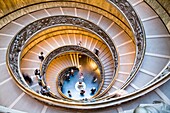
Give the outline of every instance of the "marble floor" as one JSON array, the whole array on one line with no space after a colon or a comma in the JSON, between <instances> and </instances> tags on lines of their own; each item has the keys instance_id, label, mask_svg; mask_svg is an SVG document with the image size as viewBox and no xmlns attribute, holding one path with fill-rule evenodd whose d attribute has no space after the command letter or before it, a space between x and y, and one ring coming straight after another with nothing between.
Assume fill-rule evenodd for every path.
<instances>
[{"instance_id":1,"label":"marble floor","mask_svg":"<svg viewBox=\"0 0 170 113\"><path fill-rule=\"evenodd\" d=\"M61 89L63 94L69 98L71 98L75 100L81 100L79 99L89 98L93 96L94 96L97 91L99 87L99 80L98 80L95 82L93 82L93 80L94 74L92 74L83 70L83 72L78 72L80 71L78 70L74 70L74 75L72 76L70 76L70 80L65 80L63 83L62 89ZM84 80L83 81L83 87L85 91L84 95L82 95L80 94L80 90L77 86L79 81L80 75L82 73L83 73ZM93 94L91 94L91 91L92 87L95 87L96 89L95 93ZM68 91L69 89L71 93L71 96L69 96Z\"/></svg>"}]
</instances>

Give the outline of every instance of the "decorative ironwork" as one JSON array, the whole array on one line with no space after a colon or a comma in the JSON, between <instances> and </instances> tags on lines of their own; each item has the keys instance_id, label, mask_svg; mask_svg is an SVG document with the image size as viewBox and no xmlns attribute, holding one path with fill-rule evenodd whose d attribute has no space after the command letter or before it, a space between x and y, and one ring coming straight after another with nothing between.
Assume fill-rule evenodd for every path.
<instances>
[{"instance_id":1,"label":"decorative ironwork","mask_svg":"<svg viewBox=\"0 0 170 113\"><path fill-rule=\"evenodd\" d=\"M86 55L92 59L93 59L95 63L96 63L99 68L100 72L100 74L103 80L104 73L103 66L102 66L100 61L97 57L97 56L87 49L80 46L72 45L68 46L66 46L60 47L54 50L49 54L48 54L42 63L41 71L42 77L43 75L45 79L46 68L47 69L50 62L59 55L63 54L67 52L79 52Z\"/></svg>"},{"instance_id":2,"label":"decorative ironwork","mask_svg":"<svg viewBox=\"0 0 170 113\"><path fill-rule=\"evenodd\" d=\"M19 68L19 62L18 60L20 56L19 55L19 54L24 46L25 43L36 33L46 28L54 26L65 25L71 25L80 27L84 28L93 32L103 39L104 43L105 41L111 51L114 61L115 59L114 65L115 69L114 73L115 75L118 64L118 56L114 45L112 41L106 33L100 28L96 25L91 22L88 21L77 17L67 16L51 16L53 17L49 17L38 20L30 24L24 28L16 35L12 41L12 42L9 47L10 47L8 52L9 56L9 65L14 75L22 82L22 79L20 79Z\"/></svg>"},{"instance_id":3,"label":"decorative ironwork","mask_svg":"<svg viewBox=\"0 0 170 113\"><path fill-rule=\"evenodd\" d=\"M73 25L85 28L94 32L102 37L111 48L111 53L112 51L114 58L115 56L115 67L116 67L118 63L116 59L118 59L115 47L110 39L105 32L92 23L87 21L80 18L65 16L56 16L54 17L50 17L39 20L36 21L27 26L18 33L14 38L9 46L8 53L7 52L8 58L8 66L10 66L10 70L12 71L14 76L24 85L24 83L21 79L20 75L19 74L19 62L18 60L20 55L19 54L24 46L24 45L28 39L29 40L33 34L37 33L36 32L46 28L50 26L61 25ZM136 63L132 70L131 77L129 80L133 78L133 76L137 71L141 64L144 55L145 47L145 43L144 32L141 25L136 13L129 3L125 0L109 0L123 11L122 12L125 14L129 21L131 25L134 32L137 48L137 54ZM117 100L114 98L109 101L108 100L102 101L104 100L97 102L99 103L90 103L90 105L86 104L88 103L82 104L76 103L72 103L67 100L68 102L67 104L65 101L57 103L59 101L57 100L53 101L49 104L55 105L64 106L68 105L68 107L73 108L84 109L97 108L98 104L101 108L101 104L103 105L102 107L106 107L111 105L115 105L132 100L133 99L141 96L151 91L154 86L151 86L151 87L143 89L138 94L138 92L132 95L125 97L121 99L121 98ZM163 81L159 81L160 78L164 78L167 74L169 76L170 71L170 67L168 64L168 66L153 83L154 85L157 84ZM45 101L47 100L41 98L41 100L45 102L49 102L51 100ZM32 95L32 96L36 98L36 96ZM73 104L73 106L69 105ZM148 85L149 86L152 84Z\"/></svg>"},{"instance_id":4,"label":"decorative ironwork","mask_svg":"<svg viewBox=\"0 0 170 113\"><path fill-rule=\"evenodd\" d=\"M134 32L135 40L136 41L137 55L135 60L135 64L134 65L131 73L130 76L124 86L125 86L129 83L130 83L129 81L133 79L138 70L141 65L142 61L144 57L145 49L145 35L142 24L141 24L140 20L137 15L135 11L128 1L126 0L108 0L112 3L118 7L123 13L129 21L130 24Z\"/></svg>"},{"instance_id":5,"label":"decorative ironwork","mask_svg":"<svg viewBox=\"0 0 170 113\"><path fill-rule=\"evenodd\" d=\"M167 75L170 75L170 62L169 62L165 69L158 75L160 76L157 76L154 80L149 83L150 84L154 83L162 78Z\"/></svg>"}]
</instances>

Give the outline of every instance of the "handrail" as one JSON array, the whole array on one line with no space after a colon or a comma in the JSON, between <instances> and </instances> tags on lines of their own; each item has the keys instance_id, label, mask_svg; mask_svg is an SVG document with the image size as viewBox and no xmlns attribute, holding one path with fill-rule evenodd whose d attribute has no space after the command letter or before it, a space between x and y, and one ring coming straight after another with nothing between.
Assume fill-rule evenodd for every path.
<instances>
[{"instance_id":1,"label":"handrail","mask_svg":"<svg viewBox=\"0 0 170 113\"><path fill-rule=\"evenodd\" d=\"M73 101L76 101L74 99L70 98L69 98L62 93L61 88L62 87L59 87L62 79L65 77L63 77L64 73L64 70L68 70L70 68L77 67L75 66L71 66L67 67L65 69L61 70L59 74L57 75L58 77L57 76L58 79L56 81L57 84L56 85L58 91L61 96L65 98L69 99ZM62 74L62 72L63 72L63 73Z\"/></svg>"},{"instance_id":2,"label":"handrail","mask_svg":"<svg viewBox=\"0 0 170 113\"><path fill-rule=\"evenodd\" d=\"M139 97L151 91L152 90L156 89L156 88L161 85L158 84L165 80L166 81L168 81L170 78L170 62L169 60L168 64L161 73L160 72L157 79L156 79L152 82L146 86L132 93L125 95L121 97L117 97L119 98L122 99L120 98L124 98L128 99L128 97L133 98L133 95L141 95L137 97ZM96 101L100 101L99 100L103 101L103 99L109 99L114 101L116 98L111 98L115 95L108 95L110 96L106 96L99 99L96 99ZM140 94L141 92L144 94ZM145 91L143 92L141 91Z\"/></svg>"},{"instance_id":3,"label":"handrail","mask_svg":"<svg viewBox=\"0 0 170 113\"><path fill-rule=\"evenodd\" d=\"M20 61L20 53L27 41L29 41L32 36L33 35L38 32L46 28L47 26L49 29L50 25L52 27L58 25L71 25L76 26L87 29L88 30L91 32L92 32L101 38L106 44L109 48L111 52L112 56L114 60L115 73L114 74L118 71L116 69L118 66L118 55L115 47L112 41L108 35L100 28L96 25L91 22L88 21L81 18L69 16L65 16L61 15L62 16L57 16L47 17L36 21L28 25L19 32L11 42L9 48L10 46L8 53L6 53L10 56L6 59L9 61L9 68L12 68L12 71L14 75L19 77L21 84L22 82L25 86L26 84L22 78L21 74L21 70L19 69Z\"/></svg>"},{"instance_id":4,"label":"handrail","mask_svg":"<svg viewBox=\"0 0 170 113\"><path fill-rule=\"evenodd\" d=\"M140 66L142 61L139 62L139 66L137 66L133 68L134 70L132 70L132 72L133 74L130 75L130 77L128 78L127 82L124 84L124 87L126 85L127 86L133 78L135 77L135 75L137 73L137 71L134 71L134 70L138 70L140 65ZM139 42L139 46L138 47L140 47L141 43ZM137 33L137 35L140 35L140 33ZM113 74L116 75L116 72ZM131 20L133 20L132 18ZM115 66L116 68L117 66ZM118 59L118 56L117 59ZM139 59L139 58L136 58ZM142 60L143 58L141 59ZM137 63L134 63L137 64ZM115 60L117 62L116 60ZM122 86L124 88L123 86ZM117 1L116 1L117 2ZM138 27L138 26L137 26ZM139 31L139 30L138 31ZM116 49L115 49L116 50ZM139 53L139 52L138 52ZM137 61L136 62L137 62ZM109 88L108 89L109 89Z\"/></svg>"},{"instance_id":5,"label":"handrail","mask_svg":"<svg viewBox=\"0 0 170 113\"><path fill-rule=\"evenodd\" d=\"M100 73L103 78L104 74L104 70L102 65L101 62L97 56L98 55L96 55L89 50L83 47L75 45L65 45L67 46L62 46L54 50L48 54L45 58L42 63L41 70L41 75L44 76L45 76L46 72L46 70L48 67L48 66L53 59L60 55L64 54L68 52L81 52L79 53L84 54L86 55L92 59L94 60L94 61L98 66L100 70Z\"/></svg>"},{"instance_id":6,"label":"handrail","mask_svg":"<svg viewBox=\"0 0 170 113\"><path fill-rule=\"evenodd\" d=\"M151 80L148 84L144 85L146 86L153 83L157 81L161 78L165 76L166 73L167 75L170 71L170 61L169 61L162 71L156 76L155 77L155 78Z\"/></svg>"},{"instance_id":7,"label":"handrail","mask_svg":"<svg viewBox=\"0 0 170 113\"><path fill-rule=\"evenodd\" d=\"M31 38L31 39L24 48L23 52L22 53L21 58L23 58L26 53L37 44L44 40L49 39L47 38L55 37L60 35L69 34L67 35L73 34L78 35L87 36L94 39L99 41L100 42L104 44L105 43L98 38L100 37L98 37L94 34L89 32L86 30L85 29L73 26L57 26L55 27L49 28L42 31ZM39 36L40 33L41 35L41 32L46 32L48 30L52 30L50 29L55 29L57 30L53 30L49 32L47 32L47 34L44 34ZM61 29L60 27L65 27L68 29L63 28L65 29ZM46 37L46 35L50 36L48 37ZM57 29L58 27L60 28L58 29ZM75 28L72 28L73 27ZM70 32L71 31L73 32ZM58 34L55 34L56 33Z\"/></svg>"},{"instance_id":8,"label":"handrail","mask_svg":"<svg viewBox=\"0 0 170 113\"><path fill-rule=\"evenodd\" d=\"M143 60L145 52L146 40L144 29L142 23L137 14L133 8L128 1L124 0L108 0L108 2L109 2L115 6L116 6L118 10L119 9L127 20L128 20L131 27L133 31L136 43L136 51L137 51L134 65L133 66L132 70L129 77L126 81L121 88L121 89L125 89L130 83L133 80L137 73L138 72Z\"/></svg>"},{"instance_id":9,"label":"handrail","mask_svg":"<svg viewBox=\"0 0 170 113\"><path fill-rule=\"evenodd\" d=\"M68 100L66 101L68 102L66 102L62 100L56 100L46 97L41 96L35 93L34 95L31 95L32 97L37 98L42 101L46 102L46 103L50 102L51 105L66 107L70 108L83 109L94 109L99 107L100 105L100 108L107 107L107 106L116 105L121 103L126 102L139 97L146 94L147 93L153 90L164 83L170 79L170 70L168 74L167 72L166 75L163 71L164 75L161 79L160 79L144 88L141 89L137 91L132 93L132 94L117 98L111 98L110 100L94 101L90 101L90 103L75 103L71 102ZM17 81L17 86L18 84L20 88L24 88L24 90L27 90L30 95L30 91L26 89L28 89L29 88L22 87L20 83L19 85ZM167 71L166 69L165 71ZM33 93L32 91L31 93Z\"/></svg>"},{"instance_id":10,"label":"handrail","mask_svg":"<svg viewBox=\"0 0 170 113\"><path fill-rule=\"evenodd\" d=\"M46 75L46 70L48 67L48 66L53 59L60 55L64 54L68 52L81 52L79 53L84 54L91 58L96 63L99 68L101 77L102 79L100 80L102 80L100 85L100 89L99 87L97 94L96 92L97 95L100 91L102 86L103 86L104 80L104 69L102 64L101 63L101 62L97 56L98 55L96 55L89 50L83 47L75 45L66 45L68 46L63 46L56 49L49 53L45 58L42 63L40 70L41 70L41 74L44 78L44 82L46 83L45 77Z\"/></svg>"},{"instance_id":11,"label":"handrail","mask_svg":"<svg viewBox=\"0 0 170 113\"><path fill-rule=\"evenodd\" d=\"M1 22L0 26L1 25L0 27L2 28L12 21L13 21L20 17L25 15L25 14L34 12L40 10L52 8L56 7L60 8L58 7L71 8L75 8L75 7L79 9L88 10L90 10L92 12L99 13L97 14L103 15L107 18L109 18L111 20L116 22L116 24L118 24L121 28L125 30L130 37L132 36L132 32L130 32L130 28L126 21L122 21L120 15L114 14L113 13L113 12L108 11L111 9L107 10L105 9L100 6L95 5L93 4L85 3L78 1L74 0L76 1L59 1L61 2L57 1L57 3L55 0L51 0L49 1L37 3L34 3L23 7L13 11L12 12L7 14L0 18L0 24ZM26 12L20 13L21 11L22 10L26 10L28 11ZM39 6L41 4L45 4L40 7L36 7ZM7 21L2 21L4 20L9 20ZM30 10L27 10L28 8ZM14 14L18 13L17 14L17 15ZM13 17L11 18L8 17Z\"/></svg>"},{"instance_id":12,"label":"handrail","mask_svg":"<svg viewBox=\"0 0 170 113\"><path fill-rule=\"evenodd\" d=\"M36 94L36 93L31 91L29 88L24 86L24 82L22 85L22 81L18 73L18 54L21 50L23 45L27 39L29 37L21 37L24 35L24 36L28 33L28 36L33 33L29 33L28 31L25 35L24 32L23 32L22 36L18 38L16 35L15 39L16 37L15 43L9 45L12 45L11 48L8 48L7 56L6 56L8 60L7 61L8 68L12 76L15 80L16 81L18 86L25 91L30 95L44 102L49 102L54 105L64 106L67 107L81 109L86 109L97 108L98 106L103 107L119 104L123 102L126 102L132 99L138 98L139 97L153 90L164 83L168 80L170 79L169 76L170 74L169 69L167 73L162 73L161 78L159 78L155 81L147 86L139 90L128 95L126 95L122 97L116 98L112 98L109 100L100 101L88 103L75 103L67 101L68 102L61 100L55 100L51 98L41 96L41 95ZM139 43L138 48L139 49L141 45L141 43ZM144 54L144 50L141 54L143 55ZM138 34L139 35L135 34L136 36L140 35L140 33ZM69 105L70 106L65 106L65 105ZM142 46L145 46L145 42L144 45ZM139 59L141 58L142 60L141 56ZM167 71L166 68L165 71ZM140 36L139 39L140 41ZM141 39L144 40L146 39ZM142 61L138 62L139 63ZM144 35L143 33L142 35ZM139 65L141 65L140 63ZM131 79L132 81L132 78Z\"/></svg>"}]
</instances>

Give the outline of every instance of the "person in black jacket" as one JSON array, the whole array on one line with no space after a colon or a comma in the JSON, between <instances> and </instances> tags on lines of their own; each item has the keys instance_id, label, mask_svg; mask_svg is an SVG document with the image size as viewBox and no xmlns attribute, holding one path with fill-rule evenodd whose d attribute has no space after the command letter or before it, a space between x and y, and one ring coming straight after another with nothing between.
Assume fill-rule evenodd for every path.
<instances>
[{"instance_id":1,"label":"person in black jacket","mask_svg":"<svg viewBox=\"0 0 170 113\"><path fill-rule=\"evenodd\" d=\"M68 94L70 98L72 95L71 96L71 92L72 91L68 90Z\"/></svg>"},{"instance_id":2,"label":"person in black jacket","mask_svg":"<svg viewBox=\"0 0 170 113\"><path fill-rule=\"evenodd\" d=\"M32 85L33 81L29 75L24 73L23 74L22 73L23 77L28 84L31 85Z\"/></svg>"},{"instance_id":3,"label":"person in black jacket","mask_svg":"<svg viewBox=\"0 0 170 113\"><path fill-rule=\"evenodd\" d=\"M38 69L37 68L34 72L35 75L40 75L40 70Z\"/></svg>"},{"instance_id":4,"label":"person in black jacket","mask_svg":"<svg viewBox=\"0 0 170 113\"><path fill-rule=\"evenodd\" d=\"M41 52L39 56L39 58L41 61L41 63L44 59L43 52Z\"/></svg>"},{"instance_id":5,"label":"person in black jacket","mask_svg":"<svg viewBox=\"0 0 170 113\"><path fill-rule=\"evenodd\" d=\"M94 94L96 90L96 88L94 86L91 90L91 94Z\"/></svg>"}]
</instances>

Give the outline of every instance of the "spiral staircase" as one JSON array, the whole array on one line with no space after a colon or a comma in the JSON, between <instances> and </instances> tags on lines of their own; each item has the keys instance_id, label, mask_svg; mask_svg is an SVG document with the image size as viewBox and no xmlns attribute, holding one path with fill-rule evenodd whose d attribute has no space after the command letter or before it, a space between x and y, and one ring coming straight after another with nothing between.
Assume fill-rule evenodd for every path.
<instances>
[{"instance_id":1,"label":"spiral staircase","mask_svg":"<svg viewBox=\"0 0 170 113\"><path fill-rule=\"evenodd\" d=\"M0 112L25 113L25 112L36 113L51 113L56 112L83 113L90 112L94 113L98 112L117 113L132 113L137 106L141 104L151 105L153 101L163 101L170 105L170 94L169 90L170 80L170 39L169 26L165 24L164 18L159 14L151 2L159 3L158 1L138 0L118 0L86 1L71 0L61 1L46 0L27 2L21 2L17 1L11 2L8 1L5 6L5 1L0 2L2 11L0 19L0 69L1 73L0 82ZM86 101L78 101L73 99L65 98L58 90L56 81L61 71L66 68L73 66L80 67L79 54L74 54L75 51L83 52L100 62L101 66L99 66L101 70L102 81L99 92L93 98ZM34 69L40 69L43 76L43 80L44 84L50 86L51 95L50 97L42 95L35 91L41 90L41 86L38 84L38 80L34 74ZM32 85L27 84L23 77L22 73L27 73L33 81ZM45 58L42 63L38 58L40 51L44 53ZM167 15L169 14L165 7L158 4L159 8ZM94 50L99 49L99 54L95 55ZM116 95L120 90L124 92L119 96ZM170 21L169 15L167 20ZM62 53L68 52L67 55Z\"/></svg>"}]
</instances>

